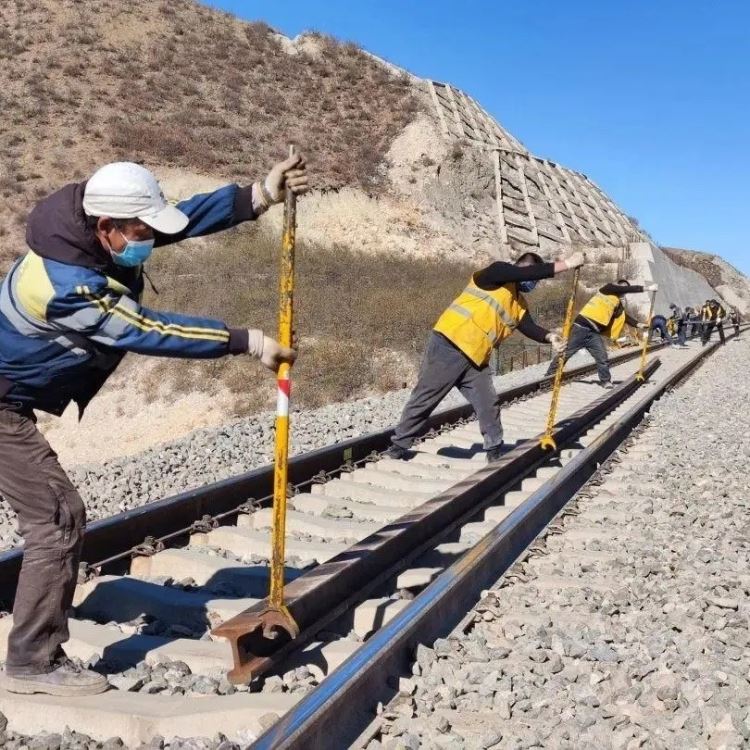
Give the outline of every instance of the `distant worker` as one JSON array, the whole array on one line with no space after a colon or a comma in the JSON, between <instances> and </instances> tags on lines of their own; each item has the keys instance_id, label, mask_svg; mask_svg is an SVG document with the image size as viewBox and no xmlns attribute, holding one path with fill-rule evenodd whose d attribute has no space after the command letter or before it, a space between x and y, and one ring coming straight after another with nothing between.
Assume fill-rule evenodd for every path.
<instances>
[{"instance_id":1,"label":"distant worker","mask_svg":"<svg viewBox=\"0 0 750 750\"><path fill-rule=\"evenodd\" d=\"M408 400L392 439L392 445L386 455L401 460L408 459L413 455L410 449L415 438L424 430L429 416L453 387L457 388L473 407L478 418L488 462L498 461L503 453L503 432L497 398L488 365L492 351L516 330L534 341L551 343L554 349L561 350L563 343L560 336L539 326L532 320L522 293L531 292L541 280L580 266L584 263L583 253L575 253L564 260L545 262L537 253L525 252L515 263L495 262L473 275L465 289L442 314L429 335L417 383Z\"/></svg>"},{"instance_id":2,"label":"distant worker","mask_svg":"<svg viewBox=\"0 0 750 750\"><path fill-rule=\"evenodd\" d=\"M659 333L662 342L666 342L669 346L673 346L674 342L668 330L666 317L660 314L652 316L650 328L649 337L655 332Z\"/></svg>"},{"instance_id":3,"label":"distant worker","mask_svg":"<svg viewBox=\"0 0 750 750\"><path fill-rule=\"evenodd\" d=\"M669 318L666 318L666 326L668 334L673 338L677 335L678 325L676 317L672 314Z\"/></svg>"},{"instance_id":4,"label":"distant worker","mask_svg":"<svg viewBox=\"0 0 750 750\"><path fill-rule=\"evenodd\" d=\"M690 307L686 309L689 311L687 316L690 328L689 333L689 338L691 339L700 334L702 329L701 316L701 307Z\"/></svg>"},{"instance_id":5,"label":"distant worker","mask_svg":"<svg viewBox=\"0 0 750 750\"><path fill-rule=\"evenodd\" d=\"M154 248L221 231L256 218L274 203L282 202L287 188L298 194L308 189L304 159L297 155L275 165L264 180L243 188L232 184L172 205L168 204L155 177L145 168L129 161L103 165L88 181L67 185L38 203L29 216L25 238L30 250L14 264L0 286L0 493L17 514L25 549L17 586L2 687L11 692L75 696L99 693L109 687L105 677L89 670L77 669L67 658L62 647L69 637L67 620L76 584L85 526L84 503L37 426L34 409L60 415L72 401L82 412L128 352L182 358L213 358L250 353L272 371L297 355L257 329L236 329L214 319L153 311L140 304L144 283L143 265Z\"/></svg>"},{"instance_id":6,"label":"distant worker","mask_svg":"<svg viewBox=\"0 0 750 750\"><path fill-rule=\"evenodd\" d=\"M613 388L604 336L616 342L626 323L634 327L645 327L626 312L622 302L623 295L657 290L659 285L653 284L648 286L632 285L625 279L621 279L614 283L606 284L587 302L574 320L569 341L564 356L566 362L580 350L585 349L595 359L600 383L604 388ZM550 364L547 375L553 374L557 366L556 357Z\"/></svg>"},{"instance_id":7,"label":"distant worker","mask_svg":"<svg viewBox=\"0 0 750 750\"><path fill-rule=\"evenodd\" d=\"M670 331L671 336L677 336L677 342L679 346L686 347L689 312L690 308L681 309L674 303L670 303L671 314L670 321L673 321L674 331Z\"/></svg>"},{"instance_id":8,"label":"distant worker","mask_svg":"<svg viewBox=\"0 0 750 750\"><path fill-rule=\"evenodd\" d=\"M700 332L702 343L705 344L704 337L704 333L708 327L711 319L711 300L707 299L700 309Z\"/></svg>"},{"instance_id":9,"label":"distant worker","mask_svg":"<svg viewBox=\"0 0 750 750\"><path fill-rule=\"evenodd\" d=\"M731 312L730 316L730 320L734 328L735 337L739 337L740 331L741 320L741 316L738 308L734 307Z\"/></svg>"},{"instance_id":10,"label":"distant worker","mask_svg":"<svg viewBox=\"0 0 750 750\"><path fill-rule=\"evenodd\" d=\"M724 319L726 316L726 309L715 299L710 299L704 307L703 317L702 345L706 345L709 341L714 328L717 328L722 346L726 342L723 324Z\"/></svg>"}]
</instances>

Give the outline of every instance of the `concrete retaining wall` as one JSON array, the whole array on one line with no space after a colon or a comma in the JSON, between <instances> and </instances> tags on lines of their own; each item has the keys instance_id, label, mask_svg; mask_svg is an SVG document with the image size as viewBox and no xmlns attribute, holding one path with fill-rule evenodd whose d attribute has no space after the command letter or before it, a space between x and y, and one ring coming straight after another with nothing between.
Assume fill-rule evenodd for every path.
<instances>
[{"instance_id":1,"label":"concrete retaining wall","mask_svg":"<svg viewBox=\"0 0 750 750\"><path fill-rule=\"evenodd\" d=\"M659 287L655 303L655 313L670 316L669 304L673 302L680 307L702 305L706 299L713 298L720 299L718 292L711 287L703 276L696 272L676 264L661 250L650 243L642 242L629 244L631 261L637 265L637 272L631 280L636 283L657 283ZM648 313L649 295L645 293L640 295L632 295L628 297L629 306L644 316Z\"/></svg>"}]
</instances>

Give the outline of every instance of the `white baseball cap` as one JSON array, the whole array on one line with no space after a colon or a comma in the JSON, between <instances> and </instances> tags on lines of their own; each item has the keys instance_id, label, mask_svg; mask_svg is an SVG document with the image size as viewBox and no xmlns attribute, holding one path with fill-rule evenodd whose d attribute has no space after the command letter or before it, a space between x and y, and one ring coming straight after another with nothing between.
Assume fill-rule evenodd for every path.
<instances>
[{"instance_id":1,"label":"white baseball cap","mask_svg":"<svg viewBox=\"0 0 750 750\"><path fill-rule=\"evenodd\" d=\"M97 170L88 181L84 190L83 207L86 214L92 216L104 216L112 218L138 218L156 230L166 234L175 234L181 231L187 226L189 219L184 213L167 202L156 178L150 171L138 164L130 162L114 162L106 165Z\"/></svg>"}]
</instances>

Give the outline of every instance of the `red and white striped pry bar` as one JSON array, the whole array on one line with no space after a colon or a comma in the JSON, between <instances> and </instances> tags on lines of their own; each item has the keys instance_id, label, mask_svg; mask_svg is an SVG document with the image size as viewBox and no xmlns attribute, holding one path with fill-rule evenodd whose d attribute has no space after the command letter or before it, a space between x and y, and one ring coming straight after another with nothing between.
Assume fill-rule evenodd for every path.
<instances>
[{"instance_id":1,"label":"red and white striped pry bar","mask_svg":"<svg viewBox=\"0 0 750 750\"><path fill-rule=\"evenodd\" d=\"M285 368L287 371L284 376L279 377L277 381L277 400L276 415L279 417L288 417L289 411L289 405L291 384L289 374L289 369Z\"/></svg>"}]
</instances>

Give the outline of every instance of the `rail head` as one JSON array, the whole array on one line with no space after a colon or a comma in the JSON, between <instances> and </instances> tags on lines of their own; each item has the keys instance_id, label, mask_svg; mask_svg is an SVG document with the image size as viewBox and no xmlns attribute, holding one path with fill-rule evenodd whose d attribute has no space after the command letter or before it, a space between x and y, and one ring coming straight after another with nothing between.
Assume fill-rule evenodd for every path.
<instances>
[{"instance_id":1,"label":"rail head","mask_svg":"<svg viewBox=\"0 0 750 750\"><path fill-rule=\"evenodd\" d=\"M339 746L349 746L374 719L373 706L377 701L386 702L395 692L388 685L388 677L407 672L411 655L418 644L432 641L449 633L479 599L479 595L508 568L627 437L656 400L692 373L719 344L714 342L672 374L656 388L650 391L524 502L504 519L472 549L442 573L409 604L254 743L252 750L322 750L329 747L333 736Z\"/></svg>"}]
</instances>

